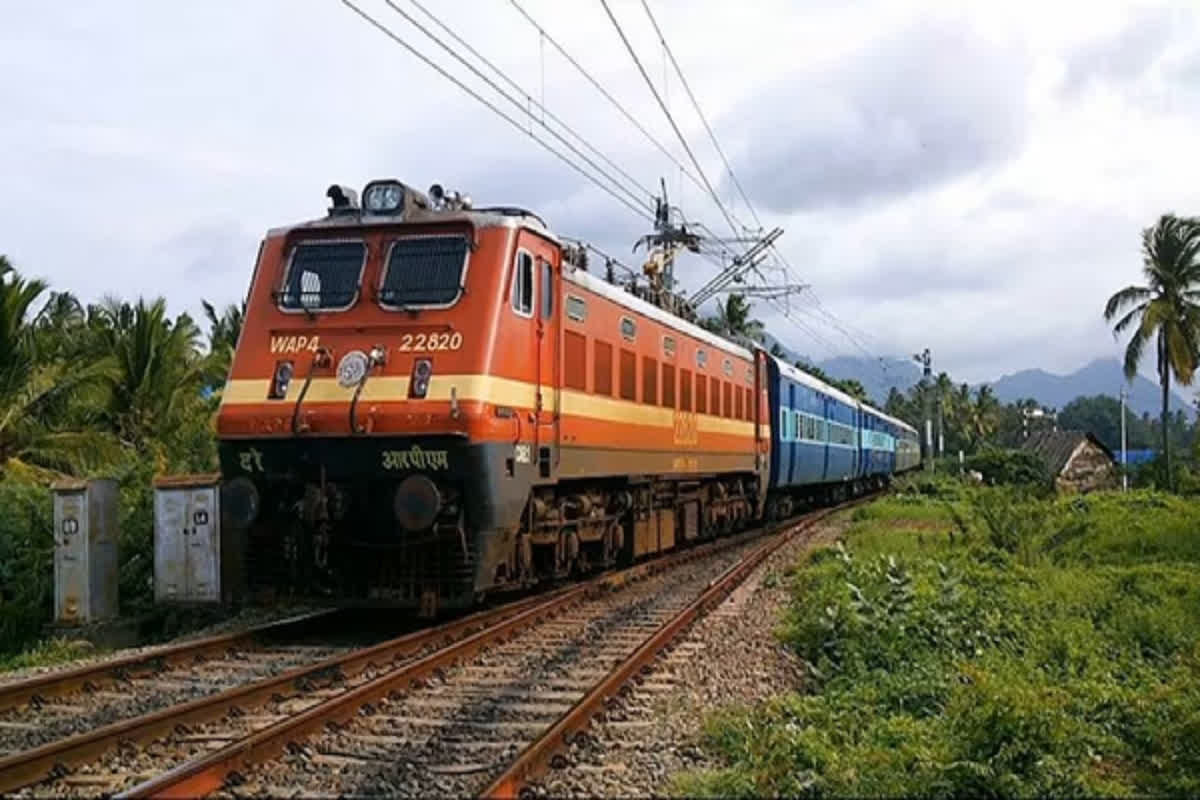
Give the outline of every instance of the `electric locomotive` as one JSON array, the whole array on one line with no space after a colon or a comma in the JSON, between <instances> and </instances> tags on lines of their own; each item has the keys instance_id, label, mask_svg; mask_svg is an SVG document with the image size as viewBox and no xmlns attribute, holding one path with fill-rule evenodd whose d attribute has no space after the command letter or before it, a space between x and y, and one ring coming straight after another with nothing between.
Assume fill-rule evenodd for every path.
<instances>
[{"instance_id":1,"label":"electric locomotive","mask_svg":"<svg viewBox=\"0 0 1200 800\"><path fill-rule=\"evenodd\" d=\"M473 208L469 198L434 186L425 194L393 179L368 183L359 197L347 187L331 186L329 212L320 219L269 231L259 249L242 331L218 414L226 551L252 600L282 592L418 609L427 614L471 605L486 594L514 589L645 556L744 527L764 516L769 480L772 415L768 405L768 355L713 335L631 291L587 272L586 252L559 239L535 213L512 207Z\"/></svg>"}]
</instances>

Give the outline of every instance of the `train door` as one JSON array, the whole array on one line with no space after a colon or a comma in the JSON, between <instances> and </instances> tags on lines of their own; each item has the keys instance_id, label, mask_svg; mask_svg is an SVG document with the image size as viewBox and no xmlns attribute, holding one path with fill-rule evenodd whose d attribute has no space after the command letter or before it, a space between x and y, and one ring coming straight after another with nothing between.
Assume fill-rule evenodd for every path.
<instances>
[{"instance_id":1,"label":"train door","mask_svg":"<svg viewBox=\"0 0 1200 800\"><path fill-rule=\"evenodd\" d=\"M559 457L561 333L559 324L560 266L555 252L546 246L535 258L536 281L538 298L535 319L537 346L537 455L540 477L550 477Z\"/></svg>"}]
</instances>

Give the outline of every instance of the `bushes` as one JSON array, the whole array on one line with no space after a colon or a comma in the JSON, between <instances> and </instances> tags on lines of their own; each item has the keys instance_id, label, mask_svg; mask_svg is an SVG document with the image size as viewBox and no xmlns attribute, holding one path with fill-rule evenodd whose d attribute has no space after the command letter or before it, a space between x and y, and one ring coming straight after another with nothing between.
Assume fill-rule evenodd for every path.
<instances>
[{"instance_id":1,"label":"bushes","mask_svg":"<svg viewBox=\"0 0 1200 800\"><path fill-rule=\"evenodd\" d=\"M1200 538L1200 510L1176 498L1147 493L1046 501L1004 489L980 489L958 504L925 499L923 506L887 500L858 517L845 545L820 551L793 580L794 599L780 635L810 666L806 693L782 697L758 709L731 710L712 717L706 730L708 745L726 757L727 768L681 777L677 787L690 794L1015 796L1149 794L1195 794L1200 788L1200 547L1182 542L1184 530ZM964 530L951 538L953 508L962 513ZM940 531L928 528L940 512Z\"/></svg>"},{"instance_id":2,"label":"bushes","mask_svg":"<svg viewBox=\"0 0 1200 800\"><path fill-rule=\"evenodd\" d=\"M15 650L37 636L42 625L51 619L53 602L53 516L49 490L40 486L0 481L0 606L0 653Z\"/></svg>"},{"instance_id":3,"label":"bushes","mask_svg":"<svg viewBox=\"0 0 1200 800\"><path fill-rule=\"evenodd\" d=\"M967 458L964 465L966 470L972 470L981 473L984 480L988 485L1039 486L1048 485L1050 478L1042 461L1031 453L1021 450L1008 450L986 447L979 452Z\"/></svg>"}]
</instances>

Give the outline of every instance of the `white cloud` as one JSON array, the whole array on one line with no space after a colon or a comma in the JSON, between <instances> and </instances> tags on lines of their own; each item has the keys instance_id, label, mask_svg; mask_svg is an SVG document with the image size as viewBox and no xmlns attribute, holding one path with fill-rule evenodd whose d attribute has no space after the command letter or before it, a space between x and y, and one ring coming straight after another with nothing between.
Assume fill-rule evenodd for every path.
<instances>
[{"instance_id":1,"label":"white cloud","mask_svg":"<svg viewBox=\"0 0 1200 800\"><path fill-rule=\"evenodd\" d=\"M862 344L901 355L929 345L942 367L961 379L980 380L1028 366L1068 370L1115 347L1098 314L1107 293L1139 278L1138 233L1164 211L1200 211L1200 174L1190 156L1200 102L1200 33L1191 8L1091 3L1085 15L1065 4L1030 2L911 5L880 0L863 4L656 0L653 7L764 222L786 228L781 249ZM257 243L265 228L321 214L326 186L389 174L422 186L435 181L471 192L478 202L528 205L565 236L582 236L625 258L642 227L629 212L335 2L272 0L180 4L81 0L67 5L26 4L10 10L0 34L0 92L7 120L0 130L0 249L24 270L92 300L107 292L159 294L198 315L200 298L231 303L244 293ZM584 82L503 0L426 5L651 189L665 176L674 201L721 232L720 216L699 190ZM529 10L681 160L685 157L597 3L522 0ZM762 308L780 338L801 352L859 354L856 345L813 311L796 312L821 342ZM637 2L615 2L614 9L656 82L664 75L663 53ZM673 75L665 97L711 177L721 180L719 163ZM421 38L379 0L362 4L415 42ZM692 288L713 274L710 264L694 260L682 272ZM447 54L435 61L461 74Z\"/></svg>"}]
</instances>

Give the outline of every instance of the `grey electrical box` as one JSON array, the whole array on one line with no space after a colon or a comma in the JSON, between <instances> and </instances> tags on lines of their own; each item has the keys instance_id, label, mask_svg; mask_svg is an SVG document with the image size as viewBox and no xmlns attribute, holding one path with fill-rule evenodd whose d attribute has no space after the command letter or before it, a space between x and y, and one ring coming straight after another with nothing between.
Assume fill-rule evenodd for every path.
<instances>
[{"instance_id":1,"label":"grey electrical box","mask_svg":"<svg viewBox=\"0 0 1200 800\"><path fill-rule=\"evenodd\" d=\"M54 520L55 620L60 623L79 624L114 618L118 613L118 584L119 495L117 482L111 479L75 480L59 480L52 485Z\"/></svg>"},{"instance_id":2,"label":"grey electrical box","mask_svg":"<svg viewBox=\"0 0 1200 800\"><path fill-rule=\"evenodd\" d=\"M222 546L220 516L220 475L197 475L159 478L154 481L155 496L154 577L156 603L220 603L222 599L221 571L222 567Z\"/></svg>"}]
</instances>

